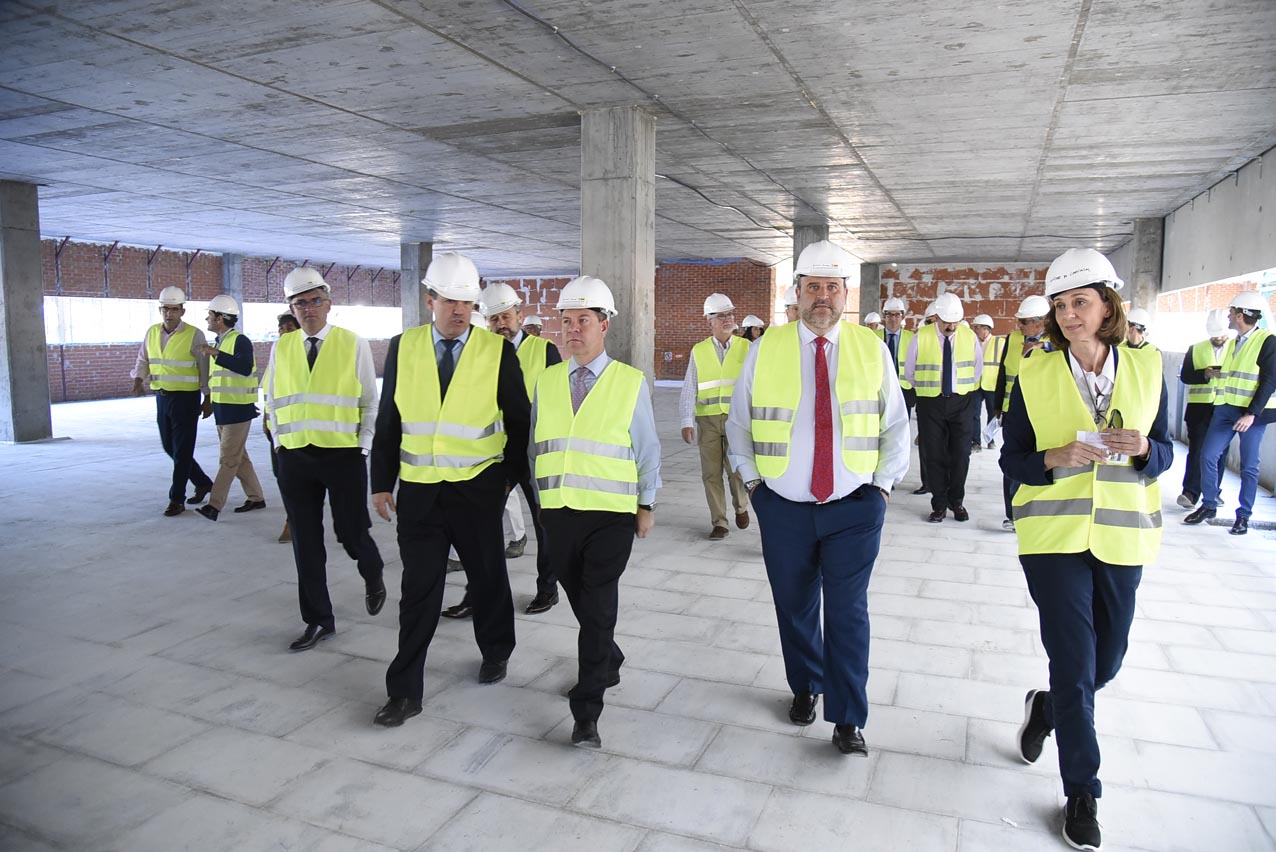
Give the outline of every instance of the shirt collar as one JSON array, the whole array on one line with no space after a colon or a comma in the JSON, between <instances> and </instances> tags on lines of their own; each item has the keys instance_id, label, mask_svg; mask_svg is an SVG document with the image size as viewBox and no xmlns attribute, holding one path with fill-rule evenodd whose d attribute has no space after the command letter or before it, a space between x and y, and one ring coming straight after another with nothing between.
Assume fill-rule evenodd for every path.
<instances>
[{"instance_id":1,"label":"shirt collar","mask_svg":"<svg viewBox=\"0 0 1276 852\"><path fill-rule=\"evenodd\" d=\"M512 341L511 341L516 350L521 346L522 342L527 339L528 336L520 329L516 334Z\"/></svg>"},{"instance_id":2,"label":"shirt collar","mask_svg":"<svg viewBox=\"0 0 1276 852\"><path fill-rule=\"evenodd\" d=\"M318 332L312 335L308 335L304 332L304 328L299 330L303 338L307 340L312 337L318 338L321 342L325 340L332 326L326 323Z\"/></svg>"},{"instance_id":3,"label":"shirt collar","mask_svg":"<svg viewBox=\"0 0 1276 852\"><path fill-rule=\"evenodd\" d=\"M812 330L807 327L805 323L799 319L798 324L798 332L801 345L813 345L817 336ZM823 336L828 343L836 345L839 339L841 322L839 321L827 332Z\"/></svg>"},{"instance_id":4,"label":"shirt collar","mask_svg":"<svg viewBox=\"0 0 1276 852\"><path fill-rule=\"evenodd\" d=\"M463 349L463 347L467 341L473 326L467 326L465 330L456 339ZM437 350L438 343L444 339L438 330L437 326L432 324L433 342Z\"/></svg>"},{"instance_id":5,"label":"shirt collar","mask_svg":"<svg viewBox=\"0 0 1276 852\"><path fill-rule=\"evenodd\" d=\"M587 364L580 364L574 356L570 359L572 364L571 371L574 373L576 369L582 366L586 367L597 380L603 370L611 360L604 349L597 357Z\"/></svg>"}]
</instances>

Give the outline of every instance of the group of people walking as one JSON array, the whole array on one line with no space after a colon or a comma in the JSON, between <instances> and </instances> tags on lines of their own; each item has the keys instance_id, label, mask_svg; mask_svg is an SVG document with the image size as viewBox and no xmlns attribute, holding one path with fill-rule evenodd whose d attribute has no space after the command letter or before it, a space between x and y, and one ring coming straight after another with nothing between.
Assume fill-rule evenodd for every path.
<instances>
[{"instance_id":1,"label":"group of people walking","mask_svg":"<svg viewBox=\"0 0 1276 852\"><path fill-rule=\"evenodd\" d=\"M796 726L812 724L822 703L840 754L867 755L869 620L867 592L891 493L909 469L911 410L916 406L933 522L966 519L964 484L979 406L1001 419L1009 516L1050 664L1048 687L1028 691L1016 749L1026 762L1038 760L1047 737L1056 736L1065 795L1063 838L1076 849L1098 849L1099 752L1094 730L1094 695L1120 671L1143 567L1156 559L1161 533L1159 477L1172 463L1167 394L1156 349L1129 347L1121 281L1105 257L1090 249L1071 249L1050 265L1043 295L1024 300L1018 332L996 339L986 315L965 326L961 301L946 293L934 305L935 321L913 333L903 328L904 303L890 298L877 331L841 320L854 257L826 240L805 248L795 263L794 320L748 338L734 336L734 304L715 293L703 305L711 335L691 350L680 415L683 439L698 444L713 541L757 518ZM326 496L338 541L359 567L368 614L378 614L387 599L382 559L369 533L368 490L378 516L395 521L403 568L397 653L386 673L387 700L372 721L391 728L420 713L428 651L440 617L450 549L464 567L483 684L502 681L517 640L501 519L510 491L520 488L532 511L538 544L537 611L550 608L562 587L579 625L577 681L568 693L575 745L598 748L605 691L619 683L625 656L615 640L620 581L635 541L653 530L661 447L643 372L608 357L605 338L617 311L606 283L584 275L564 286L558 302L566 358L519 328L517 293L501 284L482 290L474 264L461 254L436 256L423 281L432 321L391 340L379 399L368 342L328 322L331 290L316 269L291 271L284 292L301 330L280 336L262 383L283 500L290 520L304 632L290 647L306 651L337 632L327 588L322 509ZM169 508L181 512L187 480L206 493L217 486L188 459L195 428L178 427L175 413L249 403L244 341L226 304L209 307L215 347L180 320L181 293L161 297L163 321L149 332L137 375L150 374L164 446L175 461ZM1224 429L1261 435L1271 404L1273 343L1244 298L1230 313L1240 337L1191 356L1216 405L1200 448L1202 512L1214 513ZM239 431L226 429L222 462L234 461ZM245 478L246 507L263 501ZM480 304L489 329L473 324L472 312ZM207 360L231 383L211 382ZM726 476L735 518L727 516Z\"/></svg>"}]
</instances>

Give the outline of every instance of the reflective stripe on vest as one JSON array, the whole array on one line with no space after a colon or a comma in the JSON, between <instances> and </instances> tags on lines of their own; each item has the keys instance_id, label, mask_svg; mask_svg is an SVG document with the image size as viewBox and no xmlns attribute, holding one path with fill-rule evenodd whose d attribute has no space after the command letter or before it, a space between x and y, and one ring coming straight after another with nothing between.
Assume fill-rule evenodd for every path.
<instances>
[{"instance_id":1,"label":"reflective stripe on vest","mask_svg":"<svg viewBox=\"0 0 1276 852\"><path fill-rule=\"evenodd\" d=\"M1221 396L1215 398L1215 405L1224 404L1244 408L1248 408L1258 387L1260 378L1258 363L1258 357L1264 342L1272 334L1266 330L1254 329L1249 334L1239 352L1236 351L1236 340L1229 341L1224 357L1222 378L1223 390ZM1276 394L1273 394L1266 403L1265 410L1276 410Z\"/></svg>"},{"instance_id":2,"label":"reflective stripe on vest","mask_svg":"<svg viewBox=\"0 0 1276 852\"><path fill-rule=\"evenodd\" d=\"M1221 376L1201 384L1185 384L1187 391L1187 403L1192 404L1214 404L1216 399L1223 395L1223 382ZM1193 345L1188 355L1195 370L1202 371L1210 367L1221 368L1221 363L1216 363L1213 344L1208 340L1204 340Z\"/></svg>"},{"instance_id":3,"label":"reflective stripe on vest","mask_svg":"<svg viewBox=\"0 0 1276 852\"><path fill-rule=\"evenodd\" d=\"M995 391L1000 377L1000 366L1005 350L1006 338L990 334L983 344L983 368L980 381L981 390L991 392Z\"/></svg>"},{"instance_id":4,"label":"reflective stripe on vest","mask_svg":"<svg viewBox=\"0 0 1276 852\"><path fill-rule=\"evenodd\" d=\"M212 402L222 404L254 404L258 398L258 380L256 374L256 363L254 357L249 375L245 376L225 367L219 366L215 360L210 360L210 373L209 384ZM224 335L218 346L219 351L233 355L236 340L241 334L235 330L230 330Z\"/></svg>"},{"instance_id":5,"label":"reflective stripe on vest","mask_svg":"<svg viewBox=\"0 0 1276 852\"><path fill-rule=\"evenodd\" d=\"M149 381L151 389L170 391L199 391L200 379L197 361L191 353L195 332L194 326L184 324L168 338L167 343L162 343L162 324L153 325L147 332L147 356L149 368Z\"/></svg>"},{"instance_id":6,"label":"reflective stripe on vest","mask_svg":"<svg viewBox=\"0 0 1276 852\"><path fill-rule=\"evenodd\" d=\"M942 345L937 324L925 329L918 335L913 377L913 385L919 397L939 397L942 387ZM978 340L968 327L959 325L952 339L952 354L955 371L953 395L965 395L976 389L977 385L975 373L975 350Z\"/></svg>"},{"instance_id":7,"label":"reflective stripe on vest","mask_svg":"<svg viewBox=\"0 0 1276 852\"><path fill-rule=\"evenodd\" d=\"M1003 348L1004 356L1001 366L1001 371L1006 381L1005 395L1002 404L1003 413L1009 411L1011 396L1017 381L1021 364L1023 360L1023 348L1026 339L1023 333L1017 330L1010 333L1005 339L1006 341Z\"/></svg>"},{"instance_id":8,"label":"reflective stripe on vest","mask_svg":"<svg viewBox=\"0 0 1276 852\"><path fill-rule=\"evenodd\" d=\"M729 345L721 363L718 359L715 340L712 336L696 344L691 353L696 367L697 389L695 416L709 416L728 413L735 384L743 366L749 347L747 340L733 337L728 340Z\"/></svg>"},{"instance_id":9,"label":"reflective stripe on vest","mask_svg":"<svg viewBox=\"0 0 1276 852\"><path fill-rule=\"evenodd\" d=\"M896 361L898 376L902 390L908 390L913 389L913 385L909 383L905 377L906 356L915 332L901 328L896 334L898 339L896 343ZM887 343L886 337L887 332L884 327L873 331L883 343ZM886 349L889 355L889 344Z\"/></svg>"},{"instance_id":10,"label":"reflective stripe on vest","mask_svg":"<svg viewBox=\"0 0 1276 852\"><path fill-rule=\"evenodd\" d=\"M629 428L644 379L642 372L618 361L609 362L575 413L572 408L570 378L574 365L570 360L545 369L538 383L534 439L535 453L535 475L542 509L570 508L583 511L638 512L638 471Z\"/></svg>"},{"instance_id":11,"label":"reflective stripe on vest","mask_svg":"<svg viewBox=\"0 0 1276 852\"><path fill-rule=\"evenodd\" d=\"M752 387L751 419L754 460L761 477L771 479L781 477L789 465L792 427L802 392L801 349L797 323L789 323L765 334L759 344ZM888 354L873 331L851 323L841 322L838 343L838 365L834 400L840 419L842 439L842 461L847 469L862 476L871 476L878 465L883 364Z\"/></svg>"},{"instance_id":12,"label":"reflective stripe on vest","mask_svg":"<svg viewBox=\"0 0 1276 852\"><path fill-rule=\"evenodd\" d=\"M441 399L435 342L431 324L405 330L399 342L394 400L401 417L400 480L419 483L467 481L503 457L507 438L496 395L504 337L477 327L472 327L455 368L447 396Z\"/></svg>"},{"instance_id":13,"label":"reflective stripe on vest","mask_svg":"<svg viewBox=\"0 0 1276 852\"><path fill-rule=\"evenodd\" d=\"M305 333L284 334L276 344L274 364L273 393L270 403L272 427L282 446L295 450L306 445L327 448L357 448L361 416L360 402L362 391L356 368L357 336L345 329L331 326L320 347L312 370L308 365Z\"/></svg>"},{"instance_id":14,"label":"reflective stripe on vest","mask_svg":"<svg viewBox=\"0 0 1276 852\"><path fill-rule=\"evenodd\" d=\"M518 346L517 354L529 400L532 399L537 380L546 368L547 351L550 344L549 340L524 333L523 339Z\"/></svg>"},{"instance_id":15,"label":"reflective stripe on vest","mask_svg":"<svg viewBox=\"0 0 1276 852\"><path fill-rule=\"evenodd\" d=\"M1059 468L1052 471L1053 483L1045 486L1020 485L1012 501L1020 554L1069 553L1091 552L1103 562L1119 565L1146 565L1155 559L1161 539L1161 503L1159 483L1134 468L1129 459L1120 463L1090 464L1072 468ZM1064 352L1038 352L1022 364L1020 386L1039 450L1067 445L1076 439L1076 431L1092 431L1095 423L1080 395ZM1157 414L1163 381L1160 355L1155 350L1120 350L1111 408L1121 412L1125 426L1147 434ZM1114 348L1107 357L1116 357Z\"/></svg>"}]
</instances>

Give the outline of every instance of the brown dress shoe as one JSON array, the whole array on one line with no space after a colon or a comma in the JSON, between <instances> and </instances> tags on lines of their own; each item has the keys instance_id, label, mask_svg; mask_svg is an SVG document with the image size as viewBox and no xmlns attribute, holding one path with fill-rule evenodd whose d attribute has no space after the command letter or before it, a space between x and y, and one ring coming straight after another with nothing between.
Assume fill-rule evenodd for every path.
<instances>
[{"instance_id":1,"label":"brown dress shoe","mask_svg":"<svg viewBox=\"0 0 1276 852\"><path fill-rule=\"evenodd\" d=\"M728 534L728 528L721 526L714 526L708 536L709 540L716 541L724 539Z\"/></svg>"},{"instance_id":2,"label":"brown dress shoe","mask_svg":"<svg viewBox=\"0 0 1276 852\"><path fill-rule=\"evenodd\" d=\"M736 512L735 519L735 523L738 529L747 529L750 523L750 517L747 511Z\"/></svg>"},{"instance_id":3,"label":"brown dress shoe","mask_svg":"<svg viewBox=\"0 0 1276 852\"><path fill-rule=\"evenodd\" d=\"M941 523L945 518L947 510L940 510L932 511L928 516L926 520L931 523Z\"/></svg>"}]
</instances>

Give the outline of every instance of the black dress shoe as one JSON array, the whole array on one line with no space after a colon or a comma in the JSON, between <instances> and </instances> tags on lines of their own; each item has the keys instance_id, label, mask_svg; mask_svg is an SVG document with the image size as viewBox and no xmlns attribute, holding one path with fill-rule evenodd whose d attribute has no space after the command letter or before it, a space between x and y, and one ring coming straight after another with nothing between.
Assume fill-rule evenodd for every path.
<instances>
[{"instance_id":1,"label":"black dress shoe","mask_svg":"<svg viewBox=\"0 0 1276 852\"><path fill-rule=\"evenodd\" d=\"M587 720L579 720L575 722L571 738L572 744L581 747L595 749L601 748L601 741L596 722Z\"/></svg>"},{"instance_id":2,"label":"black dress shoe","mask_svg":"<svg viewBox=\"0 0 1276 852\"><path fill-rule=\"evenodd\" d=\"M386 600L387 592L383 580L378 580L375 586L371 585L366 585L365 603L368 614L374 616L378 614L382 609Z\"/></svg>"},{"instance_id":3,"label":"black dress shoe","mask_svg":"<svg viewBox=\"0 0 1276 852\"><path fill-rule=\"evenodd\" d=\"M204 502L211 489L209 488L200 488L196 487L193 496L187 500L187 504L195 505Z\"/></svg>"},{"instance_id":4,"label":"black dress shoe","mask_svg":"<svg viewBox=\"0 0 1276 852\"><path fill-rule=\"evenodd\" d=\"M473 612L473 608L468 599L464 599L456 605L443 609L442 616L451 619L458 619L467 618L471 616Z\"/></svg>"},{"instance_id":5,"label":"black dress shoe","mask_svg":"<svg viewBox=\"0 0 1276 852\"><path fill-rule=\"evenodd\" d=\"M1243 516L1237 515L1234 524L1228 532L1232 535L1243 535L1247 534L1248 528L1248 518Z\"/></svg>"},{"instance_id":6,"label":"black dress shoe","mask_svg":"<svg viewBox=\"0 0 1276 852\"><path fill-rule=\"evenodd\" d=\"M264 500L259 501L247 500L244 504L232 510L236 513L242 513L266 508L266 504Z\"/></svg>"},{"instance_id":7,"label":"black dress shoe","mask_svg":"<svg viewBox=\"0 0 1276 852\"><path fill-rule=\"evenodd\" d=\"M528 605L525 611L528 614L535 614L547 611L555 605L559 603L560 598L557 592L548 594L538 593Z\"/></svg>"},{"instance_id":8,"label":"black dress shoe","mask_svg":"<svg viewBox=\"0 0 1276 852\"><path fill-rule=\"evenodd\" d=\"M605 685L606 688L612 688L617 686L620 684L621 680L620 672L618 671L611 672Z\"/></svg>"},{"instance_id":9,"label":"black dress shoe","mask_svg":"<svg viewBox=\"0 0 1276 852\"><path fill-rule=\"evenodd\" d=\"M1215 518L1217 513L1216 509L1204 506L1202 506L1184 517L1183 523L1189 525L1195 525L1200 524L1209 519Z\"/></svg>"},{"instance_id":10,"label":"black dress shoe","mask_svg":"<svg viewBox=\"0 0 1276 852\"><path fill-rule=\"evenodd\" d=\"M308 625L302 636L289 645L289 650L295 652L308 650L335 633L335 629L312 624Z\"/></svg>"},{"instance_id":11,"label":"black dress shoe","mask_svg":"<svg viewBox=\"0 0 1276 852\"><path fill-rule=\"evenodd\" d=\"M925 486L923 485L918 488L911 493L915 495L920 495L929 494L930 490Z\"/></svg>"},{"instance_id":12,"label":"black dress shoe","mask_svg":"<svg viewBox=\"0 0 1276 852\"><path fill-rule=\"evenodd\" d=\"M933 511L928 515L926 520L931 523L940 523L945 519L946 511L941 509Z\"/></svg>"},{"instance_id":13,"label":"black dress shoe","mask_svg":"<svg viewBox=\"0 0 1276 852\"><path fill-rule=\"evenodd\" d=\"M836 724L831 740L841 753L845 755L853 754L866 757L868 752L862 732L855 725L843 724Z\"/></svg>"},{"instance_id":14,"label":"black dress shoe","mask_svg":"<svg viewBox=\"0 0 1276 852\"><path fill-rule=\"evenodd\" d=\"M959 522L965 522L969 520L969 513L961 504L952 508L955 520Z\"/></svg>"},{"instance_id":15,"label":"black dress shoe","mask_svg":"<svg viewBox=\"0 0 1276 852\"><path fill-rule=\"evenodd\" d=\"M789 718L794 724L802 726L810 725L815 721L819 695L808 691L804 691L795 695L789 713Z\"/></svg>"},{"instance_id":16,"label":"black dress shoe","mask_svg":"<svg viewBox=\"0 0 1276 852\"><path fill-rule=\"evenodd\" d=\"M375 725L387 727L397 727L402 725L404 721L421 713L422 706L420 702L405 698L390 698L384 706L378 710L373 720Z\"/></svg>"},{"instance_id":17,"label":"black dress shoe","mask_svg":"<svg viewBox=\"0 0 1276 852\"><path fill-rule=\"evenodd\" d=\"M479 677L480 684L491 684L496 683L504 679L507 673L507 660L492 661L484 660L480 666Z\"/></svg>"},{"instance_id":18,"label":"black dress shoe","mask_svg":"<svg viewBox=\"0 0 1276 852\"><path fill-rule=\"evenodd\" d=\"M185 507L181 502L175 501L170 501L163 513L164 516L170 517L178 515L185 511Z\"/></svg>"},{"instance_id":19,"label":"black dress shoe","mask_svg":"<svg viewBox=\"0 0 1276 852\"><path fill-rule=\"evenodd\" d=\"M208 520L216 522L218 520L219 512L220 511L208 505L204 505L195 509L196 513L208 519Z\"/></svg>"}]
</instances>

